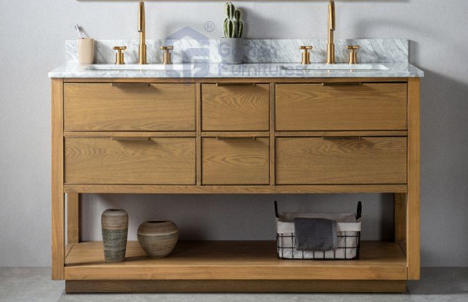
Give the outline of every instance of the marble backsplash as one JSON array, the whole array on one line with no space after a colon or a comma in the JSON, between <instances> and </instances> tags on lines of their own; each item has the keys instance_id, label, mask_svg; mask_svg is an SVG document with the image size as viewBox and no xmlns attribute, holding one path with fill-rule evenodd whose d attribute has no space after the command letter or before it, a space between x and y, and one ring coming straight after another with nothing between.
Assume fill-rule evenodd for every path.
<instances>
[{"instance_id":1,"label":"marble backsplash","mask_svg":"<svg viewBox=\"0 0 468 302\"><path fill-rule=\"evenodd\" d=\"M310 45L314 47L311 53L311 63L325 63L327 48L327 39L244 39L244 63L299 63L301 59L300 45ZM146 40L148 64L162 63L162 52L159 46L166 45L173 45L173 63L220 63L223 46L220 39L188 39ZM349 52L346 48L347 45L359 45L358 58L358 63L408 63L409 49L409 41L405 39L335 39L336 63L347 63L349 58ZM112 46L127 46L125 53L125 61L128 65L138 63L138 40L95 40L95 64L115 63L115 52ZM67 40L65 44L66 62L78 63L77 52L77 40Z\"/></svg>"}]
</instances>

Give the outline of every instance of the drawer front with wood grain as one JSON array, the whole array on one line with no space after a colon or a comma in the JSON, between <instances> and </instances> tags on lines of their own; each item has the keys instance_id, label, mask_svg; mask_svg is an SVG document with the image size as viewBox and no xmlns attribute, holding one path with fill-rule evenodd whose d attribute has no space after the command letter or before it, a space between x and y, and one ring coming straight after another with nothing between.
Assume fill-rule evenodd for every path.
<instances>
[{"instance_id":1,"label":"drawer front with wood grain","mask_svg":"<svg viewBox=\"0 0 468 302\"><path fill-rule=\"evenodd\" d=\"M329 85L315 84L276 84L276 131L354 130L407 130L407 83L341 83Z\"/></svg>"},{"instance_id":2,"label":"drawer front with wood grain","mask_svg":"<svg viewBox=\"0 0 468 302\"><path fill-rule=\"evenodd\" d=\"M269 131L269 84L234 84L225 86L214 84L202 84L202 127L203 131Z\"/></svg>"},{"instance_id":3,"label":"drawer front with wood grain","mask_svg":"<svg viewBox=\"0 0 468 302\"><path fill-rule=\"evenodd\" d=\"M88 138L65 138L65 183L70 184L155 184L168 185L177 184L191 185L195 184L195 138L142 138L122 137L118 138L102 137Z\"/></svg>"},{"instance_id":4,"label":"drawer front with wood grain","mask_svg":"<svg viewBox=\"0 0 468 302\"><path fill-rule=\"evenodd\" d=\"M65 131L195 131L195 86L191 84L159 84L137 83L69 83L64 85L64 123Z\"/></svg>"},{"instance_id":5,"label":"drawer front with wood grain","mask_svg":"<svg viewBox=\"0 0 468 302\"><path fill-rule=\"evenodd\" d=\"M234 138L202 138L202 181L204 185L258 185L269 184L269 138L258 138L254 139L246 137L241 138L238 137Z\"/></svg>"},{"instance_id":6,"label":"drawer front with wood grain","mask_svg":"<svg viewBox=\"0 0 468 302\"><path fill-rule=\"evenodd\" d=\"M407 180L407 139L403 137L324 138L318 137L301 137L291 138L277 138L276 143L276 178L277 184L394 184L404 184Z\"/></svg>"}]
</instances>

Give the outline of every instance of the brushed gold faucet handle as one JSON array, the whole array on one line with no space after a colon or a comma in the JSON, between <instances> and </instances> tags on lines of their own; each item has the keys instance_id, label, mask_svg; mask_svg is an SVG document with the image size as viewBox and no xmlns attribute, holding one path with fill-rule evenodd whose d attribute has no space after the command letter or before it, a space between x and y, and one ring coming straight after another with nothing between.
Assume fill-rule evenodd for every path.
<instances>
[{"instance_id":1,"label":"brushed gold faucet handle","mask_svg":"<svg viewBox=\"0 0 468 302\"><path fill-rule=\"evenodd\" d=\"M360 47L359 45L348 45L347 48L348 49L350 50L349 57L349 64L357 64L357 52Z\"/></svg>"},{"instance_id":2,"label":"brushed gold faucet handle","mask_svg":"<svg viewBox=\"0 0 468 302\"><path fill-rule=\"evenodd\" d=\"M172 49L173 51L173 46L161 46L160 49L164 51L163 56L163 64L172 64L172 56L170 52Z\"/></svg>"},{"instance_id":3,"label":"brushed gold faucet handle","mask_svg":"<svg viewBox=\"0 0 468 302\"><path fill-rule=\"evenodd\" d=\"M300 49L303 50L302 55L302 57L301 64L304 65L310 64L310 55L309 50L311 50L314 48L311 46L300 46Z\"/></svg>"},{"instance_id":4,"label":"brushed gold faucet handle","mask_svg":"<svg viewBox=\"0 0 468 302\"><path fill-rule=\"evenodd\" d=\"M125 64L124 57L124 53L122 52L128 48L125 46L114 46L113 49L117 51L116 55L116 59L115 63L116 65L120 65Z\"/></svg>"}]
</instances>

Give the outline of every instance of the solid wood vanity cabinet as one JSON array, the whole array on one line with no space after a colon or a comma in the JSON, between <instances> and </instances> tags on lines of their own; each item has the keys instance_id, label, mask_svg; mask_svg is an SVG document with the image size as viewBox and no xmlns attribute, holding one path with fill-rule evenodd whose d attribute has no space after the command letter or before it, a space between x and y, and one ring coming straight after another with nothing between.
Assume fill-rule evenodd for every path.
<instances>
[{"instance_id":1,"label":"solid wood vanity cabinet","mask_svg":"<svg viewBox=\"0 0 468 302\"><path fill-rule=\"evenodd\" d=\"M406 288L406 280L418 279L420 274L419 229L419 109L420 103L419 78L357 78L303 79L280 78L268 79L52 79L52 278L66 281L66 292L403 292ZM104 263L102 242L81 242L80 237L80 195L86 193L245 194L381 193L395 193L395 238L393 242L361 242L360 260L338 261L280 260L276 257L276 244L272 241L180 242L171 256L164 259L148 259L136 242L129 242L126 263Z\"/></svg>"}]
</instances>

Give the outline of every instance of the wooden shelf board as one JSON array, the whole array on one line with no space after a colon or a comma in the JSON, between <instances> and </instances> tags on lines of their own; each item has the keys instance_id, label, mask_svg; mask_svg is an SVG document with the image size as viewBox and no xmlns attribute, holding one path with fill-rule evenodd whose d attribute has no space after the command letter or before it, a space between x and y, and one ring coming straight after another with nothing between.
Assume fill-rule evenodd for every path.
<instances>
[{"instance_id":1,"label":"wooden shelf board","mask_svg":"<svg viewBox=\"0 0 468 302\"><path fill-rule=\"evenodd\" d=\"M360 260L344 261L333 260L323 261L299 260L282 260L277 258L276 251L276 243L271 241L229 241L179 242L177 247L169 257L162 259L149 259L139 246L138 242L130 241L127 248L126 261L118 263L105 263L103 253L102 242L93 242L75 243L66 257L65 280L407 280L406 259L398 243L374 241L362 242L361 247Z\"/></svg>"}]
</instances>

